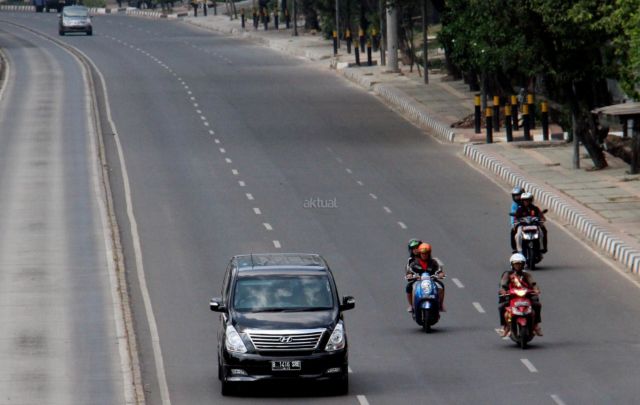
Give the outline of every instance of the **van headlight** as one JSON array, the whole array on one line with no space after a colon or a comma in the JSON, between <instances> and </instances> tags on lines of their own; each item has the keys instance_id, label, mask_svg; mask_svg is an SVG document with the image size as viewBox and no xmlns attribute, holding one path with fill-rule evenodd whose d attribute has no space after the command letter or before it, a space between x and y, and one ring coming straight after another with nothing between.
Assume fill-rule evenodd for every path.
<instances>
[{"instance_id":1,"label":"van headlight","mask_svg":"<svg viewBox=\"0 0 640 405\"><path fill-rule=\"evenodd\" d=\"M228 352L239 353L246 353L247 351L246 347L242 339L239 334L233 326L229 325L226 327L225 340L225 347Z\"/></svg>"},{"instance_id":2,"label":"van headlight","mask_svg":"<svg viewBox=\"0 0 640 405\"><path fill-rule=\"evenodd\" d=\"M345 347L346 342L343 324L341 320L335 327L325 347L325 351L334 351L342 349Z\"/></svg>"}]
</instances>

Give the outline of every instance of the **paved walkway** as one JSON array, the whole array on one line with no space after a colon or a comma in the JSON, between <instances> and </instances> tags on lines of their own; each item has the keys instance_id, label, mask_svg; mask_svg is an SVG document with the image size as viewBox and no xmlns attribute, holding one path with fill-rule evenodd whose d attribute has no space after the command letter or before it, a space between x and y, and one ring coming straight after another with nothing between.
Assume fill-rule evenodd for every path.
<instances>
[{"instance_id":1,"label":"paved walkway","mask_svg":"<svg viewBox=\"0 0 640 405\"><path fill-rule=\"evenodd\" d=\"M628 175L628 164L610 155L607 156L610 167L601 171L590 171L593 166L584 149L580 150L581 169L573 169L573 146L564 142L562 134L555 134L551 141L543 142L539 125L532 132L535 142L524 142L522 132L513 132L516 142L506 143L504 130L494 134L494 144L485 144L485 133L475 134L473 128L451 128L452 124L472 114L474 93L461 81L444 81L444 75L430 71L428 86L424 84L416 69L410 73L408 67L402 67L402 73L389 73L379 66L355 66L355 55L347 54L344 42L337 57L333 56L332 42L317 35L305 34L301 28L299 37L292 37L292 30L285 29L264 31L262 27L255 31L248 20L244 31L239 20L232 20L227 16L212 16L206 17L184 17L186 22L205 28L250 39L272 48L313 61L320 66L331 67L348 79L373 92L412 121L443 141L464 144L464 156L512 186L517 184L534 193L538 205L549 209L552 216L563 223L573 226L583 237L620 262L628 271L640 275L640 175ZM366 65L366 54L360 57ZM376 52L374 62L380 56Z\"/></svg>"}]
</instances>

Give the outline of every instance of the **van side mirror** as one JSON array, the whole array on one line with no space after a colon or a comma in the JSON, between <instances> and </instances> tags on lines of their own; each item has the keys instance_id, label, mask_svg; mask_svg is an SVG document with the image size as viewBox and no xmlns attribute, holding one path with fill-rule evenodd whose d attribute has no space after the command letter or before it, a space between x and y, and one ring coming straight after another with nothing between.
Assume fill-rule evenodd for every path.
<instances>
[{"instance_id":1,"label":"van side mirror","mask_svg":"<svg viewBox=\"0 0 640 405\"><path fill-rule=\"evenodd\" d=\"M355 298L351 296L344 296L340 308L343 312L344 311L352 309L355 307Z\"/></svg>"},{"instance_id":2,"label":"van side mirror","mask_svg":"<svg viewBox=\"0 0 640 405\"><path fill-rule=\"evenodd\" d=\"M209 306L211 311L218 312L226 312L226 308L222 303L220 298L212 298L210 301Z\"/></svg>"}]
</instances>

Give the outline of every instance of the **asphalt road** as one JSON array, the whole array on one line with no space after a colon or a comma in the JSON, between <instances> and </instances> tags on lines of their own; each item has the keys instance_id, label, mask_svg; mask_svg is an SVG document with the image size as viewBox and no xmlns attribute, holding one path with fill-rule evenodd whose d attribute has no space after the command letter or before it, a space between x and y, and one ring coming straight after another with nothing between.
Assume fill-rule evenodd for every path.
<instances>
[{"instance_id":1,"label":"asphalt road","mask_svg":"<svg viewBox=\"0 0 640 405\"><path fill-rule=\"evenodd\" d=\"M0 404L107 404L124 403L123 377L116 337L116 327L108 261L107 233L102 221L96 173L95 135L88 117L88 95L78 63L67 53L52 43L16 27L0 22L0 45L10 66L0 104L0 323Z\"/></svg>"},{"instance_id":2,"label":"asphalt road","mask_svg":"<svg viewBox=\"0 0 640 405\"><path fill-rule=\"evenodd\" d=\"M216 377L216 316L207 309L208 298L218 295L226 263L232 254L263 251L299 251L320 253L331 263L341 294L356 296L356 309L346 315L350 343L351 389L348 397L324 396L322 392L283 387L276 390L247 390L244 396L223 399L225 403L273 402L362 403L490 403L565 404L636 403L640 326L639 288L555 223L549 224L550 252L535 275L542 289L544 337L535 339L527 352L497 336L496 285L509 257L508 230L509 195L459 158L459 147L439 144L403 120L376 99L328 71L255 45L205 32L176 21L162 21L100 15L94 19L94 37L72 36L62 39L86 53L105 76L112 113L126 163L132 209L128 214L119 161L112 139L107 140L120 225L123 231L148 403L205 404L222 402ZM424 335L405 312L403 272L406 242L412 237L426 238L447 267L447 312L432 335ZM23 14L9 16L22 23L55 35L55 16ZM320 200L336 208L309 207ZM133 250L138 240L142 259L137 261ZM147 325L157 324L157 340ZM144 264L144 281L139 277L140 263Z\"/></svg>"}]
</instances>

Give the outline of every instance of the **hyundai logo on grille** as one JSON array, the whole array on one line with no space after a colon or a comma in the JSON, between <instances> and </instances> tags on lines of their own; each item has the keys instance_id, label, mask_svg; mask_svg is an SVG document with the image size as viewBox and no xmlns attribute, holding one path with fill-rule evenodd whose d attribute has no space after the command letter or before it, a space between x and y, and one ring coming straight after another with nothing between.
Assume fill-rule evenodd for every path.
<instances>
[{"instance_id":1,"label":"hyundai logo on grille","mask_svg":"<svg viewBox=\"0 0 640 405\"><path fill-rule=\"evenodd\" d=\"M281 336L279 340L282 343L291 343L293 339L291 336Z\"/></svg>"}]
</instances>

